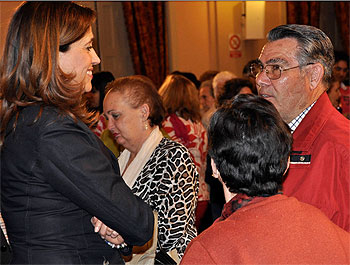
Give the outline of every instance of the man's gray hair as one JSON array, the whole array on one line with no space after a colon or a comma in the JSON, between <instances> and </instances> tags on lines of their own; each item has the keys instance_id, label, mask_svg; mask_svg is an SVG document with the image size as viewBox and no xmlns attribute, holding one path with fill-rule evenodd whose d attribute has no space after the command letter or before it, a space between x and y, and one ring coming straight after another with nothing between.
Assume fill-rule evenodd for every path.
<instances>
[{"instance_id":1,"label":"man's gray hair","mask_svg":"<svg viewBox=\"0 0 350 265\"><path fill-rule=\"evenodd\" d=\"M270 42L286 38L293 38L297 40L298 44L298 50L299 50L296 54L298 62L300 66L304 66L310 63L321 63L324 67L324 72L323 81L326 85L328 87L331 81L332 74L332 70L334 63L334 51L332 43L328 36L324 32L317 28L312 26L306 25L290 24L288 25L282 25L275 28L271 30L268 34L267 38Z\"/></svg>"},{"instance_id":2,"label":"man's gray hair","mask_svg":"<svg viewBox=\"0 0 350 265\"><path fill-rule=\"evenodd\" d=\"M205 87L209 87L209 91L211 96L214 97L213 87L212 84L212 80L206 80L202 82L200 86L200 88Z\"/></svg>"},{"instance_id":3,"label":"man's gray hair","mask_svg":"<svg viewBox=\"0 0 350 265\"><path fill-rule=\"evenodd\" d=\"M229 80L237 77L236 75L229 71L221 71L213 78L213 82L212 83L214 91L216 88L217 90L218 83L223 83Z\"/></svg>"}]
</instances>

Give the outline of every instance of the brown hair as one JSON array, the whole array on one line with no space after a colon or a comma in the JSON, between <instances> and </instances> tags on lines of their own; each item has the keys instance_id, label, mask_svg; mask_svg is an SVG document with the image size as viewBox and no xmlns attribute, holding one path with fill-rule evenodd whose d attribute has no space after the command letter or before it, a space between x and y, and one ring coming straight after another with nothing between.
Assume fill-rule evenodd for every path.
<instances>
[{"instance_id":1,"label":"brown hair","mask_svg":"<svg viewBox=\"0 0 350 265\"><path fill-rule=\"evenodd\" d=\"M74 75L63 73L58 64L59 52L64 52L69 50L71 44L81 39L91 26L95 19L95 13L91 9L80 6L71 2L24 2L17 10L13 16L9 26L3 56L0 63L0 99L1 105L0 109L1 129L0 146L3 142L5 130L10 119L14 116L18 117L21 108L35 104L52 105L58 108L75 119L79 118L87 123L92 120L92 114L87 112L81 99L84 91L83 84L71 85Z\"/></svg>"},{"instance_id":2,"label":"brown hair","mask_svg":"<svg viewBox=\"0 0 350 265\"><path fill-rule=\"evenodd\" d=\"M133 108L137 108L144 104L148 105L150 109L150 114L148 118L150 121L150 126L158 125L160 128L165 115L165 110L160 95L159 95L153 82L148 77L140 75L133 75L135 76L130 76L118 78L111 82L106 86L106 98L110 93L117 92L123 95L127 98L128 102Z\"/></svg>"},{"instance_id":3,"label":"brown hair","mask_svg":"<svg viewBox=\"0 0 350 265\"><path fill-rule=\"evenodd\" d=\"M200 114L199 99L198 92L194 84L190 80L183 76L174 74L176 75L171 74L167 76L165 80L159 89L159 93L162 97L165 108L168 114L177 113L181 117L187 120L189 119L193 121L193 122L197 122L201 120Z\"/></svg>"}]
</instances>

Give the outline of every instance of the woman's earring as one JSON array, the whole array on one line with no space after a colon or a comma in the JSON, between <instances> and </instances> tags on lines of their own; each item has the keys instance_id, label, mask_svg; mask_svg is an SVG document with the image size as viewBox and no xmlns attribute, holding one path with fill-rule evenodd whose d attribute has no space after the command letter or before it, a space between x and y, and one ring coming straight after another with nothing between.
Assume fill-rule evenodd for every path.
<instances>
[{"instance_id":1,"label":"woman's earring","mask_svg":"<svg viewBox=\"0 0 350 265\"><path fill-rule=\"evenodd\" d=\"M148 126L147 121L144 126L145 130L148 130Z\"/></svg>"}]
</instances>

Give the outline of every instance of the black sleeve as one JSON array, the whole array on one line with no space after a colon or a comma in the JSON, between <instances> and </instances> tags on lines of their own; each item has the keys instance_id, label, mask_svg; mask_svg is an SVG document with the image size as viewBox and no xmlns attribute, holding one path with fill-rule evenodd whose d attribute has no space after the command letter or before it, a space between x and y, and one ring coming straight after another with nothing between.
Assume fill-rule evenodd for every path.
<instances>
[{"instance_id":1,"label":"black sleeve","mask_svg":"<svg viewBox=\"0 0 350 265\"><path fill-rule=\"evenodd\" d=\"M153 214L151 208L139 198L134 195L121 177L119 172L119 168L115 168L118 163L113 163L114 156L108 156L98 142L99 140L89 131L87 127L75 125L70 119L44 127L40 135L38 151L39 158L38 162L43 174L52 187L80 207L99 219L109 227L119 232L127 243L133 245L142 245L148 241L152 236L153 232Z\"/></svg>"},{"instance_id":2,"label":"black sleeve","mask_svg":"<svg viewBox=\"0 0 350 265\"><path fill-rule=\"evenodd\" d=\"M0 258L1 264L10 264L10 262L12 258L12 251L6 239L2 229L0 229L1 231L1 254Z\"/></svg>"}]
</instances>

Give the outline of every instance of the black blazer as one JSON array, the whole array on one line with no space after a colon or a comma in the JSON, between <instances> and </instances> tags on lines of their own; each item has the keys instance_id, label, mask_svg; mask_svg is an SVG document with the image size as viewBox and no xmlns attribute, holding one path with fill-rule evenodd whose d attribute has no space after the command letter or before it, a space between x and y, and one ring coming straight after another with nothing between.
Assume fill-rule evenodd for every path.
<instances>
[{"instance_id":1,"label":"black blazer","mask_svg":"<svg viewBox=\"0 0 350 265\"><path fill-rule=\"evenodd\" d=\"M12 131L12 123L9 124L4 144L1 153L1 210L6 225L11 247L13 251L13 259L12 264L102 264L104 260L108 260L117 250L107 245L98 233L94 233L92 225L90 221L92 216L96 216L107 225L120 233L128 245L142 245L152 237L153 229L153 213L149 206L133 194L121 177L117 161L115 157L91 131L88 127L79 120L75 122L70 116L59 113L58 109L51 107L44 107L40 118L36 121L39 111L39 106L32 106L23 108L19 116L16 129Z\"/></svg>"},{"instance_id":2,"label":"black blazer","mask_svg":"<svg viewBox=\"0 0 350 265\"><path fill-rule=\"evenodd\" d=\"M2 229L0 229L1 231L1 246L0 263L1 265L5 264L9 264L11 260L12 256L12 251L6 240L5 236Z\"/></svg>"}]
</instances>

